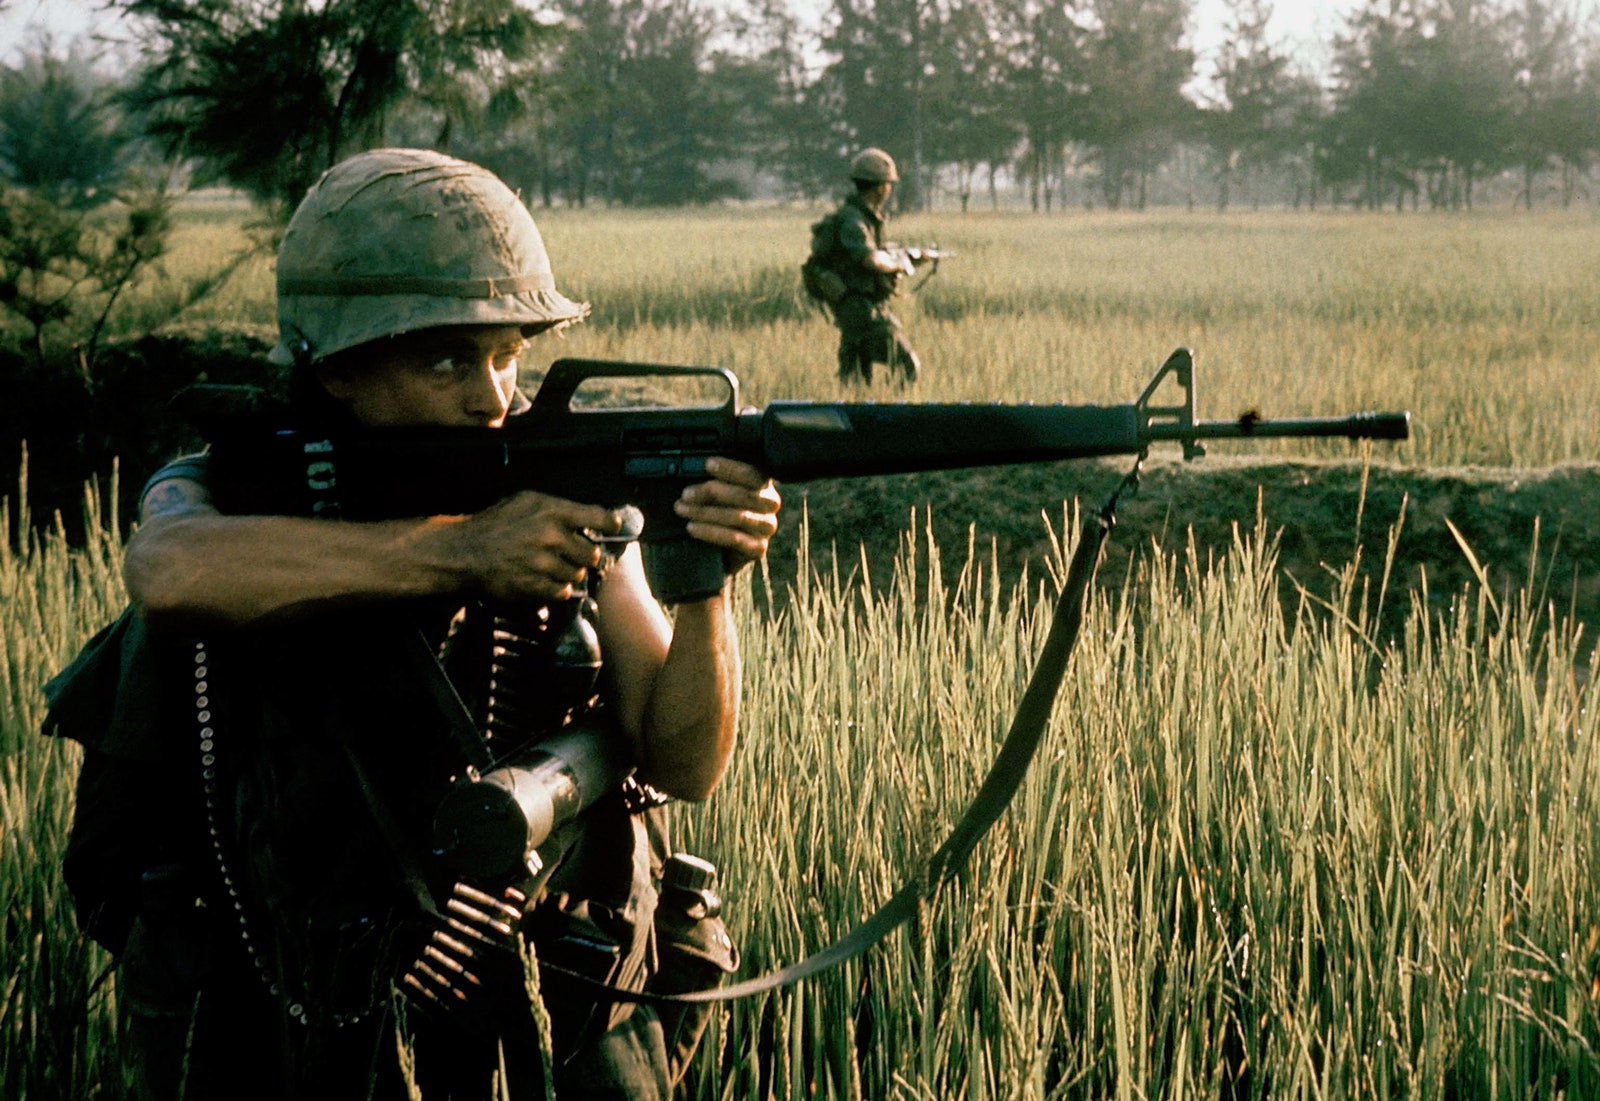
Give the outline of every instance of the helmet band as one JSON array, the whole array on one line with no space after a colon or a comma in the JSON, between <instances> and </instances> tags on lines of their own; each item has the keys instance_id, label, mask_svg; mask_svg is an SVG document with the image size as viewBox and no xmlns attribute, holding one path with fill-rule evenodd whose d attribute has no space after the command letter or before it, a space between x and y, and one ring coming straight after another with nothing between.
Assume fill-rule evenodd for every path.
<instances>
[{"instance_id":1,"label":"helmet band","mask_svg":"<svg viewBox=\"0 0 1600 1101\"><path fill-rule=\"evenodd\" d=\"M364 296L417 295L466 299L493 299L531 291L555 291L555 280L551 273L532 273L514 277L478 279L452 279L401 275L391 276L313 277L279 276L278 293L285 296Z\"/></svg>"}]
</instances>

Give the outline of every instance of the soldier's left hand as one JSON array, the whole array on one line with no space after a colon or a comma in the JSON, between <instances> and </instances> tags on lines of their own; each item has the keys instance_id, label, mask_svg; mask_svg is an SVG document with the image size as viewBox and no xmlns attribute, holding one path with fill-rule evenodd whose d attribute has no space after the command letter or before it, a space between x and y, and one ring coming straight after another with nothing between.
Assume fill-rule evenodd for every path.
<instances>
[{"instance_id":1,"label":"soldier's left hand","mask_svg":"<svg viewBox=\"0 0 1600 1101\"><path fill-rule=\"evenodd\" d=\"M707 470L712 480L687 487L675 505L676 514L685 520L688 533L694 538L724 549L730 574L765 556L770 540L777 530L777 517L781 507L781 497L775 484L755 467L732 459L718 457L707 460Z\"/></svg>"}]
</instances>

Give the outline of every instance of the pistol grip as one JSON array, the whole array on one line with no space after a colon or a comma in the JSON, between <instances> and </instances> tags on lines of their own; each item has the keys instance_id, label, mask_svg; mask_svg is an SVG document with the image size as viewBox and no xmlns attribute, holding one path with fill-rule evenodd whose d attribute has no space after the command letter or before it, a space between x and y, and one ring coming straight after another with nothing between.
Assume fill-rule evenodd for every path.
<instances>
[{"instance_id":1,"label":"pistol grip","mask_svg":"<svg viewBox=\"0 0 1600 1101\"><path fill-rule=\"evenodd\" d=\"M726 578L724 557L721 549L686 535L659 541L646 541L643 548L646 572L656 598L666 604L679 604L705 599L722 592Z\"/></svg>"}]
</instances>

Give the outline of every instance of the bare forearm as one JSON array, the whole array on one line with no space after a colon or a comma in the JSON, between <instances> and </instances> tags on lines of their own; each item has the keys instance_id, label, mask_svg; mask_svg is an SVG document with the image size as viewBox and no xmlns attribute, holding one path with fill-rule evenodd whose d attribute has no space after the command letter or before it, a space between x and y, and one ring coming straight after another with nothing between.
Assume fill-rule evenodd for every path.
<instances>
[{"instance_id":1,"label":"bare forearm","mask_svg":"<svg viewBox=\"0 0 1600 1101\"><path fill-rule=\"evenodd\" d=\"M652 783L680 799L699 800L708 797L720 781L734 749L740 707L741 669L738 643L725 597L720 596L678 607L670 649L652 687L646 711L643 734L643 771Z\"/></svg>"},{"instance_id":2,"label":"bare forearm","mask_svg":"<svg viewBox=\"0 0 1600 1101\"><path fill-rule=\"evenodd\" d=\"M134 605L152 621L240 624L302 608L376 599L393 599L455 591L468 584L456 546L461 521L450 517L375 523L340 523L284 517L235 517L201 513L155 520L141 527L129 542L124 574Z\"/></svg>"}]
</instances>

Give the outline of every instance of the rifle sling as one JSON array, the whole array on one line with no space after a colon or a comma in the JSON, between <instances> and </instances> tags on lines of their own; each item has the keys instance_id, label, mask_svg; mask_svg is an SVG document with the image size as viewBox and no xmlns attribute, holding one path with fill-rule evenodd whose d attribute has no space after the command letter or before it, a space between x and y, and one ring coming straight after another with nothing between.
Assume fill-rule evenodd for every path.
<instances>
[{"instance_id":1,"label":"rifle sling","mask_svg":"<svg viewBox=\"0 0 1600 1101\"><path fill-rule=\"evenodd\" d=\"M924 873L906 882L884 905L844 936L813 955L759 977L718 988L673 995L623 990L541 960L541 965L575 982L599 999L655 1005L723 1002L756 995L800 982L863 953L916 913L917 904L959 873L971 851L1009 805L1041 743L1070 658L1081 632L1084 605L1101 549L1115 521L1115 507L1122 493L1136 488L1144 454L1098 511L1085 519L1053 613L1050 629L1005 740L971 804L929 861Z\"/></svg>"}]
</instances>

